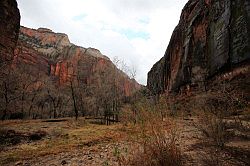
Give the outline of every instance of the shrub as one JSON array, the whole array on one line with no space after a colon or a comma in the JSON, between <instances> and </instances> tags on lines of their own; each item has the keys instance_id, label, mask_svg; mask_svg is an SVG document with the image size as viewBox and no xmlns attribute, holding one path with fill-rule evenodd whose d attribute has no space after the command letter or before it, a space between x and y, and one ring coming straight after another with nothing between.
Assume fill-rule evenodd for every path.
<instances>
[{"instance_id":1,"label":"shrub","mask_svg":"<svg viewBox=\"0 0 250 166\"><path fill-rule=\"evenodd\" d=\"M29 136L29 139L33 141L39 140L46 136L48 134L44 131L40 130L38 131L37 131L33 133L32 132Z\"/></svg>"},{"instance_id":2,"label":"shrub","mask_svg":"<svg viewBox=\"0 0 250 166\"><path fill-rule=\"evenodd\" d=\"M145 111L141 110L138 118L138 122L135 127L138 133L137 138L137 142L135 143L139 147L133 151L132 155L122 164L125 165L129 165L160 166L169 166L175 165L177 166L182 165L181 155L181 151L177 145L178 139L176 130L174 130L173 123L169 121L162 121L160 112L149 111Z\"/></svg>"},{"instance_id":3,"label":"shrub","mask_svg":"<svg viewBox=\"0 0 250 166\"><path fill-rule=\"evenodd\" d=\"M198 123L194 124L203 134L205 137L210 138L217 147L223 148L226 142L230 135L227 130L229 126L227 118L233 115L235 115L239 113L241 109L246 108L244 107L243 106L244 100L242 100L235 94L231 94L225 91L219 91L208 93L204 96L200 96L196 102L196 106L198 117Z\"/></svg>"},{"instance_id":4,"label":"shrub","mask_svg":"<svg viewBox=\"0 0 250 166\"><path fill-rule=\"evenodd\" d=\"M203 133L204 136L211 139L215 144L217 146L221 148L223 148L226 141L226 135L227 137L226 128L226 122L223 121L222 117L218 117L215 115L208 112L203 112L200 117L198 124L195 124L196 128Z\"/></svg>"},{"instance_id":5,"label":"shrub","mask_svg":"<svg viewBox=\"0 0 250 166\"><path fill-rule=\"evenodd\" d=\"M10 118L8 118L13 120L16 119L23 119L24 118L24 114L21 112L17 112L15 113L11 113Z\"/></svg>"}]
</instances>

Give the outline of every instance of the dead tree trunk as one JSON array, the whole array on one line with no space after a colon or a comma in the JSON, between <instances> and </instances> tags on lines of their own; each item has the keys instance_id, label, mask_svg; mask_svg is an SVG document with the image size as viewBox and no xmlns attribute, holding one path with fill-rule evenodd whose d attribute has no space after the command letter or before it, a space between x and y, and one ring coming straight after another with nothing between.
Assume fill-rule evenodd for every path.
<instances>
[{"instance_id":1,"label":"dead tree trunk","mask_svg":"<svg viewBox=\"0 0 250 166\"><path fill-rule=\"evenodd\" d=\"M76 101L75 94L72 81L70 81L70 85L72 96L73 103L75 115L75 118L77 121L78 117L78 110L76 105Z\"/></svg>"}]
</instances>

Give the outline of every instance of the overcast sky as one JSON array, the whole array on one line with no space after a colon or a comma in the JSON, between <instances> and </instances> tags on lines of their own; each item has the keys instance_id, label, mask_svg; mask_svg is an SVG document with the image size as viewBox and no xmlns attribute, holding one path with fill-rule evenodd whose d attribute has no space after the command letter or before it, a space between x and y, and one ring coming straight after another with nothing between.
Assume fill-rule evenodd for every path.
<instances>
[{"instance_id":1,"label":"overcast sky","mask_svg":"<svg viewBox=\"0 0 250 166\"><path fill-rule=\"evenodd\" d=\"M85 47L91 47L99 49L103 54L107 56L112 60L115 56L124 61L130 67L134 66L137 72L136 79L139 83L146 85L147 73L151 68L153 64L159 60L164 54L173 31L175 27L178 23L182 8L188 0L17 0L21 15L21 25L32 28L45 27L51 29L55 32L60 32L68 34L71 43Z\"/></svg>"}]
</instances>

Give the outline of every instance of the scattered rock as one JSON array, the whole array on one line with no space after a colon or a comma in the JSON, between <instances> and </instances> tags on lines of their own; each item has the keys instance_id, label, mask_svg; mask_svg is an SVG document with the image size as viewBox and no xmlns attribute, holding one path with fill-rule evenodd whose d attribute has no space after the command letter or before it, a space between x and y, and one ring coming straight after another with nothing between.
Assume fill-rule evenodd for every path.
<instances>
[{"instance_id":1,"label":"scattered rock","mask_svg":"<svg viewBox=\"0 0 250 166\"><path fill-rule=\"evenodd\" d=\"M100 158L104 158L104 153L102 153L104 152L100 153Z\"/></svg>"},{"instance_id":2,"label":"scattered rock","mask_svg":"<svg viewBox=\"0 0 250 166\"><path fill-rule=\"evenodd\" d=\"M23 165L23 162L21 161L19 161L15 163L15 166L19 166Z\"/></svg>"},{"instance_id":3,"label":"scattered rock","mask_svg":"<svg viewBox=\"0 0 250 166\"><path fill-rule=\"evenodd\" d=\"M61 165L63 165L67 164L66 160L62 160Z\"/></svg>"},{"instance_id":4,"label":"scattered rock","mask_svg":"<svg viewBox=\"0 0 250 166\"><path fill-rule=\"evenodd\" d=\"M90 160L94 159L93 158L93 157L89 155L87 159Z\"/></svg>"}]
</instances>

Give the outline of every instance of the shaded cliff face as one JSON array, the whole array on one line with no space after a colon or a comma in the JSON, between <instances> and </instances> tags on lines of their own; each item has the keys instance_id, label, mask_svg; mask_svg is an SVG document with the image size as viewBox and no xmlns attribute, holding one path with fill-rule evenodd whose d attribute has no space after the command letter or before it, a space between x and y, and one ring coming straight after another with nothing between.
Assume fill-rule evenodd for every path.
<instances>
[{"instance_id":1,"label":"shaded cliff face","mask_svg":"<svg viewBox=\"0 0 250 166\"><path fill-rule=\"evenodd\" d=\"M20 15L19 10L17 7L17 2L14 0L1 0L0 3L0 61L1 65L3 62L9 61L13 59L14 51L17 42L20 25Z\"/></svg>"},{"instance_id":2,"label":"shaded cliff face","mask_svg":"<svg viewBox=\"0 0 250 166\"><path fill-rule=\"evenodd\" d=\"M189 0L182 12L180 20L172 35L169 45L163 58L154 65L148 75L147 87L155 94L172 91L176 91L183 86L190 85L204 87L207 80L223 70L234 66L250 59L250 2L247 0Z\"/></svg>"},{"instance_id":3,"label":"shaded cliff face","mask_svg":"<svg viewBox=\"0 0 250 166\"><path fill-rule=\"evenodd\" d=\"M77 46L71 43L70 42L66 34L59 33L55 33L48 29L42 28L36 29L38 30L21 27L20 32L18 46L17 50L18 54L15 58L15 62L28 64L32 66L32 68L40 72L46 73L49 76L58 84L63 86L69 82L69 81L74 80L81 78L80 81L83 84L90 85L99 86L100 82L96 81L98 77L102 74L110 75L105 78L111 80L115 77L119 78L117 81L117 85L121 91L123 91L125 96L130 96L132 92L139 89L140 85L134 80L129 79L129 77L118 69L116 67L109 58L101 54L99 50L92 48L85 48Z\"/></svg>"}]
</instances>

